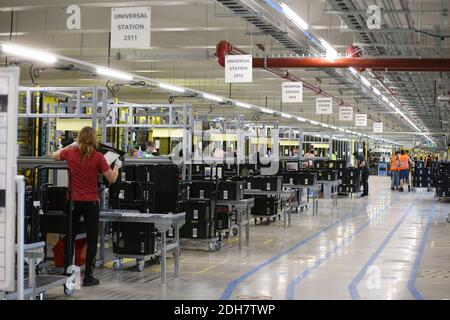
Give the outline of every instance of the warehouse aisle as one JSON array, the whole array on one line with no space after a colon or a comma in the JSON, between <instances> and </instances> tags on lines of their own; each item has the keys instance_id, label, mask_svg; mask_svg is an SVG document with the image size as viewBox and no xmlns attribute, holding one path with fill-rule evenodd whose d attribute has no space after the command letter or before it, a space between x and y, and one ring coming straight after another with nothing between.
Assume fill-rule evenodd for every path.
<instances>
[{"instance_id":1,"label":"warehouse aisle","mask_svg":"<svg viewBox=\"0 0 450 320\"><path fill-rule=\"evenodd\" d=\"M158 275L160 265L154 265L138 273L133 267L128 270L114 271L112 267L96 270L102 285L92 288L81 288L73 299L298 299L450 299L450 275L448 250L450 246L450 225L444 220L450 207L447 203L435 203L432 192L420 191L408 193L390 192L389 179L384 177L370 177L371 195L367 198L340 198L336 209L332 209L330 200L320 200L318 216L302 215L294 216L291 228L283 230L282 220L273 225L252 225L250 246L238 252L236 239L230 239L230 244L218 252L182 251L181 279L174 279L170 274L168 284L162 287ZM47 298L61 298L61 290L52 290Z\"/></svg>"}]
</instances>

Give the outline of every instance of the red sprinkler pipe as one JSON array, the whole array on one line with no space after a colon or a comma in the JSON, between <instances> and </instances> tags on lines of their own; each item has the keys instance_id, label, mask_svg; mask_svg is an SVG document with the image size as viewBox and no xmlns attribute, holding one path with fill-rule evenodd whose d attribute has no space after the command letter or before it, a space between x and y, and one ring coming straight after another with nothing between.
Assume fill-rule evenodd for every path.
<instances>
[{"instance_id":1,"label":"red sprinkler pipe","mask_svg":"<svg viewBox=\"0 0 450 320\"><path fill-rule=\"evenodd\" d=\"M411 71L450 72L450 59L393 58L357 58L351 57L330 59L325 57L299 57L297 58L253 58L253 67L257 68L347 68L352 67L358 70L370 69L374 71ZM220 64L224 67L225 61L225 55L230 54L245 54L242 50L238 49L225 41L221 41L217 46L216 52Z\"/></svg>"}]
</instances>

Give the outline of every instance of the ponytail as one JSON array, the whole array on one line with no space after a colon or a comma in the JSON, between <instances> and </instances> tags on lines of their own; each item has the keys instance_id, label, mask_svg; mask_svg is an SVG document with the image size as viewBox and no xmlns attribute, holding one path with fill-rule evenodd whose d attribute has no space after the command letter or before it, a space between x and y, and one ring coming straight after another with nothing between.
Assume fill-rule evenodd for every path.
<instances>
[{"instance_id":1,"label":"ponytail","mask_svg":"<svg viewBox=\"0 0 450 320\"><path fill-rule=\"evenodd\" d=\"M92 127L86 126L80 132L78 137L78 141L79 147L83 155L83 157L81 161L81 165L83 165L85 161L91 157L97 146L97 136L96 132Z\"/></svg>"}]
</instances>

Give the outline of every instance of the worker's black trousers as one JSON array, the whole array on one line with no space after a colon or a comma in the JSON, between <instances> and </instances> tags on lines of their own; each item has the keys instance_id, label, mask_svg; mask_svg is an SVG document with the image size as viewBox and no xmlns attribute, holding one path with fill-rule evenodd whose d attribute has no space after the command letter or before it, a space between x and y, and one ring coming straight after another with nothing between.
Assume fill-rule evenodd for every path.
<instances>
[{"instance_id":1,"label":"worker's black trousers","mask_svg":"<svg viewBox=\"0 0 450 320\"><path fill-rule=\"evenodd\" d=\"M87 239L86 264L85 271L85 277L91 277L95 266L96 257L98 241L99 219L99 203L94 201L81 202L74 202L74 209L72 213L74 230L73 235L73 245L75 242L75 237L79 231L76 228L82 215L85 223Z\"/></svg>"},{"instance_id":2,"label":"worker's black trousers","mask_svg":"<svg viewBox=\"0 0 450 320\"><path fill-rule=\"evenodd\" d=\"M369 171L367 170L363 170L362 173L362 177L363 191L363 195L368 195L369 189L368 183L369 175Z\"/></svg>"}]
</instances>

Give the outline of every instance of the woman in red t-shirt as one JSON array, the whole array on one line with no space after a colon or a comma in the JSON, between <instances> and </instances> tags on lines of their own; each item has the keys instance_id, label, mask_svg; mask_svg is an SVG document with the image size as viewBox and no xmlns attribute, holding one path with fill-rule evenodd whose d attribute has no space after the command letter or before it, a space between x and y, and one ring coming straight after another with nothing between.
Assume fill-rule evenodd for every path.
<instances>
[{"instance_id":1,"label":"woman in red t-shirt","mask_svg":"<svg viewBox=\"0 0 450 320\"><path fill-rule=\"evenodd\" d=\"M93 270L95 266L98 239L99 219L98 177L100 173L104 175L108 182L113 183L117 180L120 163L116 162L113 171L109 166L104 157L100 152L96 151L97 143L97 136L96 132L93 128L86 126L79 133L77 142L62 149L54 153L53 158L56 160L66 160L71 173L72 181L73 217L73 226L77 226L82 214L85 222L87 238L87 246L85 276L83 280L83 286L90 286L98 285L99 281L93 277ZM75 229L73 241L77 233Z\"/></svg>"}]
</instances>

